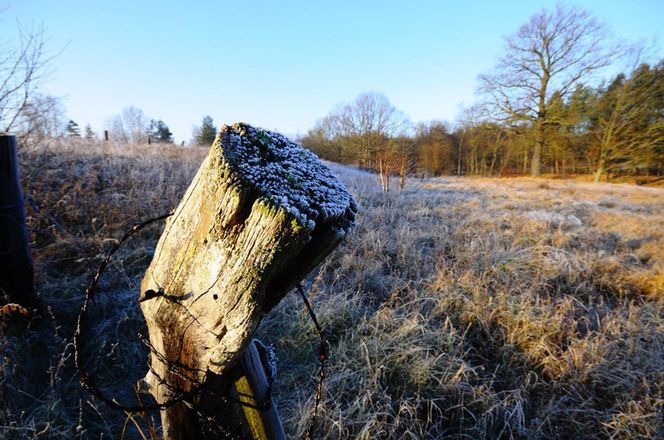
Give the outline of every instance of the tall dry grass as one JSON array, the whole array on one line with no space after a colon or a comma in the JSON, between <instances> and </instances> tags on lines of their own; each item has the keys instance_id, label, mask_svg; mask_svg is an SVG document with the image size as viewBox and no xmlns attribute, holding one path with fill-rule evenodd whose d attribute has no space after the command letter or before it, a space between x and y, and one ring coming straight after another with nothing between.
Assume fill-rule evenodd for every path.
<instances>
[{"instance_id":1,"label":"tall dry grass","mask_svg":"<svg viewBox=\"0 0 664 440\"><path fill-rule=\"evenodd\" d=\"M375 176L333 165L362 205L357 229L307 281L313 304L330 340L331 352L316 435L329 439L472 438L534 438L647 439L664 437L664 190L628 186L531 179L437 179L411 182L404 191L383 194ZM23 156L23 183L39 208L28 210L41 293L53 312L54 324L25 336L10 334L5 338L2 386L4 402L0 431L6 436L56 438L119 437L127 416L113 413L81 391L72 369L70 342L84 282L105 248L135 221L169 209L177 203L205 152L152 146L127 149L67 144L46 147ZM94 364L107 390L125 399L132 399L131 384L145 372L146 354L135 335L143 323L136 303L138 284L160 231L154 227L129 244L104 282L105 294L94 306L97 325L89 333L96 340ZM275 346L280 370L274 394L290 437L299 438L305 432L314 401L317 336L299 298L289 296L262 324L258 336ZM42 368L49 373L40 392L27 398L23 394ZM159 419L153 414L137 421L145 433ZM40 361L31 344L46 340ZM124 438L140 438L139 432L130 426Z\"/></svg>"},{"instance_id":2,"label":"tall dry grass","mask_svg":"<svg viewBox=\"0 0 664 440\"><path fill-rule=\"evenodd\" d=\"M58 140L20 153L21 177L27 204L27 219L36 271L36 285L48 308L43 319L31 322L27 332L15 330L20 326L2 322L2 367L0 403L0 437L5 438L118 438L126 421L125 438L142 438L128 415L109 410L81 389L73 364L73 332L87 282L107 251L133 223L171 210L179 201L206 152L202 149L184 149L172 146L130 146L67 140ZM134 384L146 371L147 350L137 338L144 325L136 298L142 272L149 262L160 231L158 226L147 230L123 248L102 282L102 291L92 306L95 325L86 332L93 350L88 356L92 361L87 367L97 375L108 394L127 402L135 401ZM139 417L144 434L157 424L158 415L152 414L143 420Z\"/></svg>"},{"instance_id":3,"label":"tall dry grass","mask_svg":"<svg viewBox=\"0 0 664 440\"><path fill-rule=\"evenodd\" d=\"M528 179L440 179L411 183L404 192L381 193L373 176L336 167L362 206L358 228L310 282L314 303L332 340L332 360L326 384L322 418L318 432L323 438L625 438L655 438L663 436L664 384L664 287L664 191L620 185L600 185ZM310 353L317 343L310 323L295 297L281 305L262 327L262 336L276 345L283 364L278 394L292 436L302 436L313 404L311 372L314 366Z\"/></svg>"}]
</instances>

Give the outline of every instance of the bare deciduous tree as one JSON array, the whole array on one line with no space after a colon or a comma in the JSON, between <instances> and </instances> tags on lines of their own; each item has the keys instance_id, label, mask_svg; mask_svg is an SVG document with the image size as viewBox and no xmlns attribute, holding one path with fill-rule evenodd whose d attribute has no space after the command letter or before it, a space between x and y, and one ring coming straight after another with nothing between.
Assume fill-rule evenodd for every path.
<instances>
[{"instance_id":1,"label":"bare deciduous tree","mask_svg":"<svg viewBox=\"0 0 664 440\"><path fill-rule=\"evenodd\" d=\"M560 6L551 12L544 10L534 15L517 32L506 39L505 52L492 73L479 76L482 92L489 97L497 118L511 123L526 122L531 123L536 132L531 164L531 174L536 177L541 174L542 152L545 146L547 126L554 125L559 122L549 108L552 96L556 93L561 99L571 93L578 82L611 63L618 50L614 47L607 47L607 29L585 10Z\"/></svg>"},{"instance_id":2,"label":"bare deciduous tree","mask_svg":"<svg viewBox=\"0 0 664 440\"><path fill-rule=\"evenodd\" d=\"M134 106L124 107L121 113L114 116L109 121L108 126L112 139L122 143L146 143L148 138L148 128L149 121L141 109Z\"/></svg>"},{"instance_id":3,"label":"bare deciduous tree","mask_svg":"<svg viewBox=\"0 0 664 440\"><path fill-rule=\"evenodd\" d=\"M47 65L51 58L47 54L43 27L29 28L24 27L19 24L17 28L18 32L17 40L0 42L0 132L7 133L20 127L22 115L28 105L40 82L48 74Z\"/></svg>"},{"instance_id":4,"label":"bare deciduous tree","mask_svg":"<svg viewBox=\"0 0 664 440\"><path fill-rule=\"evenodd\" d=\"M316 128L310 134L310 140L329 150L330 146L323 141L332 141L338 151L330 155L339 157L341 161L349 156L356 159L360 167L371 169L379 171L382 186L385 191L389 188L389 174L405 170L410 157L401 156L402 162L394 161L399 152L406 152L410 149L395 140L400 136L404 135L410 127L410 123L405 115L390 103L388 99L383 94L376 92L367 92L360 95L351 103L339 107L317 123Z\"/></svg>"},{"instance_id":5,"label":"bare deciduous tree","mask_svg":"<svg viewBox=\"0 0 664 440\"><path fill-rule=\"evenodd\" d=\"M47 137L57 137L62 135L65 123L65 109L60 98L49 95L36 94L31 97L25 105L18 119L16 126L19 133L20 145L33 145L37 144Z\"/></svg>"},{"instance_id":6,"label":"bare deciduous tree","mask_svg":"<svg viewBox=\"0 0 664 440\"><path fill-rule=\"evenodd\" d=\"M336 116L332 116L336 119L342 135L355 147L364 166L370 165L373 160L378 160L387 156L386 151L390 149L390 143L386 141L405 132L409 124L405 115L390 103L388 99L383 94L376 92L368 92L359 95L354 102L343 106Z\"/></svg>"},{"instance_id":7,"label":"bare deciduous tree","mask_svg":"<svg viewBox=\"0 0 664 440\"><path fill-rule=\"evenodd\" d=\"M437 121L432 121L428 123L421 123L417 125L416 130L415 143L416 143L418 167L424 177L432 175L449 174L453 173L456 167L456 153L453 149L453 140L450 134L450 130L445 122Z\"/></svg>"}]
</instances>

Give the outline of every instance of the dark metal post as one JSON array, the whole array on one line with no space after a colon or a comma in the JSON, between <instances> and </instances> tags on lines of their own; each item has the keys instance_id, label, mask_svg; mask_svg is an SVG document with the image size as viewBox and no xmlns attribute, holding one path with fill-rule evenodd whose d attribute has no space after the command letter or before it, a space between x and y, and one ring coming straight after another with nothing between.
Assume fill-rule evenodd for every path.
<instances>
[{"instance_id":1,"label":"dark metal post","mask_svg":"<svg viewBox=\"0 0 664 440\"><path fill-rule=\"evenodd\" d=\"M0 294L4 293L9 301L30 309L37 305L37 298L34 291L34 272L32 259L30 254L28 234L25 219L24 199L21 191L16 150L16 137L1 135L0 142Z\"/></svg>"},{"instance_id":2,"label":"dark metal post","mask_svg":"<svg viewBox=\"0 0 664 440\"><path fill-rule=\"evenodd\" d=\"M105 141L109 141L109 134L108 130L104 130L104 137Z\"/></svg>"}]
</instances>

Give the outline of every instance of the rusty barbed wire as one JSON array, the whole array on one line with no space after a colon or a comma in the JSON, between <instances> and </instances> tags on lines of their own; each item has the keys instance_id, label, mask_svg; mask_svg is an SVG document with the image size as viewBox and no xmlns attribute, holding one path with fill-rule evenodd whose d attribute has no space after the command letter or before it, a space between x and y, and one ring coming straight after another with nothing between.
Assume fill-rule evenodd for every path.
<instances>
[{"instance_id":1,"label":"rusty barbed wire","mask_svg":"<svg viewBox=\"0 0 664 440\"><path fill-rule=\"evenodd\" d=\"M173 210L168 213L144 221L135 225L125 233L117 243L116 242L100 264L94 276L85 290L84 301L79 314L74 335L74 360L76 369L79 373L81 386L94 396L107 404L111 407L118 410L130 412L142 412L154 410L163 410L183 401L185 397L185 393L181 393L177 396L165 402L148 405L125 405L112 398L107 397L94 382L92 376L85 371L82 360L82 329L88 318L88 305L94 298L98 290L98 284L101 277L105 271L112 257L130 237L144 228L149 225L165 219L173 215Z\"/></svg>"},{"instance_id":2,"label":"rusty barbed wire","mask_svg":"<svg viewBox=\"0 0 664 440\"><path fill-rule=\"evenodd\" d=\"M154 347L144 335L139 332L139 338L157 358L165 364L171 373L194 384L191 390L187 392L180 390L172 389L174 397L164 402L148 405L126 405L108 396L95 384L92 375L85 371L82 356L84 344L82 340L83 328L88 319L88 306L98 292L98 285L101 277L106 270L113 256L129 238L149 225L173 216L175 209L167 213L133 225L111 248L100 264L85 291L84 300L78 318L74 338L74 357L75 367L79 373L81 386L94 396L114 409L131 413L138 413L156 410L163 410L181 402L185 402L187 398L200 391L211 393L229 403L235 403L261 410L270 407L274 378L270 377L266 402L260 402L258 407L237 399L232 399L208 389L201 390L203 384L188 375L183 371L192 371L196 370L185 365L168 359ZM310 440L316 427L318 409L322 396L322 387L325 376L324 365L328 358L328 354L324 334L311 305L301 284L298 284L297 288L319 336L320 341L318 354L319 366L319 377L315 393L315 404L305 439ZM157 292L147 291L139 298L139 302L147 301L159 297L177 303L173 298L161 289ZM186 307L178 303L182 307L190 313ZM194 322L198 321L192 316ZM155 374L150 365L150 370Z\"/></svg>"},{"instance_id":3,"label":"rusty barbed wire","mask_svg":"<svg viewBox=\"0 0 664 440\"><path fill-rule=\"evenodd\" d=\"M300 282L297 287L314 325L319 336L319 351L318 355L319 365L319 376L316 388L314 410L311 416L308 429L305 434L305 440L311 440L314 431L316 427L317 415L322 395L322 387L325 377L325 373L324 369L325 363L328 359L327 343L322 329L318 321L314 311Z\"/></svg>"}]
</instances>

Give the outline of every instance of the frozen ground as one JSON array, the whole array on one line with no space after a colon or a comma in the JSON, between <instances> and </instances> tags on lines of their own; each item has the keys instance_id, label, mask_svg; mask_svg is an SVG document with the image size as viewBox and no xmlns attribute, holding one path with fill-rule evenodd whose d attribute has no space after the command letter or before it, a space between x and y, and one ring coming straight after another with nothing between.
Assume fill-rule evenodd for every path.
<instances>
[{"instance_id":1,"label":"frozen ground","mask_svg":"<svg viewBox=\"0 0 664 440\"><path fill-rule=\"evenodd\" d=\"M543 438L632 439L664 438L664 192L660 189L539 179L440 178L410 181L405 189L382 194L377 175L333 164L329 165L359 201L358 226L305 283L330 345L330 357L315 437L337 439ZM55 317L54 325L38 328L27 337L3 333L0 435L9 438L139 438L159 435L157 414L130 416L112 411L81 389L71 363L71 337L86 280L110 245L135 222L167 211L177 204L204 155L202 150L147 146L126 148L68 144L44 147L23 156L21 171L27 195L36 203L27 210L40 292ZM134 379L145 375L147 352L136 336L143 327L136 291L161 229L155 226L130 242L122 251L102 283L104 291L91 310L94 322L87 335L94 340L96 364L89 366L109 394L131 402ZM298 296L290 295L267 317L258 336L275 347L280 375L273 393L290 438L302 438L314 404L317 334Z\"/></svg>"}]
</instances>

